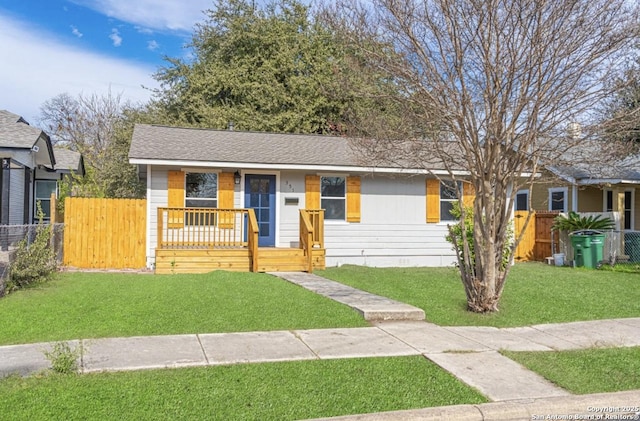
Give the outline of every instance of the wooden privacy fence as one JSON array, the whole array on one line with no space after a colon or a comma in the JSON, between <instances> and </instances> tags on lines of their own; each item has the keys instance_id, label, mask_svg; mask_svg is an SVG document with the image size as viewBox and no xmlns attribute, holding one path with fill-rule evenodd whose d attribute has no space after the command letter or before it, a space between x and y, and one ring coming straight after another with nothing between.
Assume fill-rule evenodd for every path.
<instances>
[{"instance_id":1,"label":"wooden privacy fence","mask_svg":"<svg viewBox=\"0 0 640 421\"><path fill-rule=\"evenodd\" d=\"M65 200L64 256L63 261L64 265L82 268L109 268L113 269L136 268L144 268L146 264L146 199L113 199L79 198L72 197Z\"/></svg>"},{"instance_id":2,"label":"wooden privacy fence","mask_svg":"<svg viewBox=\"0 0 640 421\"><path fill-rule=\"evenodd\" d=\"M546 257L552 256L552 243L555 243L555 250L559 250L558 237L552 239L551 228L554 219L558 214L558 212L536 211L532 214L521 241L515 251L514 258L517 262L524 261L544 261ZM514 233L517 237L522 231L529 212L525 211L516 211L514 214Z\"/></svg>"}]
</instances>

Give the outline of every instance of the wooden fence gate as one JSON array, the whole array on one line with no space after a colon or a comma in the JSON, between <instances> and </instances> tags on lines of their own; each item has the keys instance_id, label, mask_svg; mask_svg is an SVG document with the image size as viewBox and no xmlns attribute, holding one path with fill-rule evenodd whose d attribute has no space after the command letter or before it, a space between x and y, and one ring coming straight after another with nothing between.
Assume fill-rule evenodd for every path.
<instances>
[{"instance_id":1,"label":"wooden fence gate","mask_svg":"<svg viewBox=\"0 0 640 421\"><path fill-rule=\"evenodd\" d=\"M515 262L531 261L536 259L534 257L536 238L536 223L535 212L533 211L520 242L516 248L514 255ZM525 223L529 214L527 211L514 211L514 234L516 238L520 235L524 228Z\"/></svg>"},{"instance_id":2,"label":"wooden fence gate","mask_svg":"<svg viewBox=\"0 0 640 421\"><path fill-rule=\"evenodd\" d=\"M555 244L555 250L559 250L558 237L552 238L551 229L554 219L558 214L558 212L552 211L531 211L532 215L527 226L521 241L515 251L514 258L516 262L527 261L544 261L546 257L552 256L552 248ZM516 211L514 214L514 233L517 237L522 231L529 211Z\"/></svg>"},{"instance_id":3,"label":"wooden fence gate","mask_svg":"<svg viewBox=\"0 0 640 421\"><path fill-rule=\"evenodd\" d=\"M65 199L64 224L64 254L63 261L64 265L81 268L106 268L117 269L132 268L137 269L146 267L146 199L114 199L74 198Z\"/></svg>"}]
</instances>

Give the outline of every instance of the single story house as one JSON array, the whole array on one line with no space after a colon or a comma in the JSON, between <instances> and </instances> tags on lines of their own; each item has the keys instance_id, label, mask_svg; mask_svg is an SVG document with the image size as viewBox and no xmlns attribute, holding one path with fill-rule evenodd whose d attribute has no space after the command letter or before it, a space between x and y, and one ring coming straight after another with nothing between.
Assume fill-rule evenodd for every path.
<instances>
[{"instance_id":1,"label":"single story house","mask_svg":"<svg viewBox=\"0 0 640 421\"><path fill-rule=\"evenodd\" d=\"M47 220L50 216L50 198L52 193L57 194L57 181L71 173L84 174L84 164L80 153L52 146L51 139L44 131L32 126L20 116L4 110L0 110L0 157L2 164L0 175L0 225L19 225L37 222L37 203L39 202Z\"/></svg>"},{"instance_id":2,"label":"single story house","mask_svg":"<svg viewBox=\"0 0 640 421\"><path fill-rule=\"evenodd\" d=\"M315 135L264 133L170 127L140 124L134 128L129 156L130 163L136 164L147 185L147 264L158 272L200 272L217 269L270 271L275 270L301 270L346 264L377 266L446 266L454 263L455 257L451 244L446 241L447 225L453 218L448 212L456 198L456 185L446 181L440 182L433 174L447 176L444 168L432 168L430 173L423 169L364 166L346 138ZM462 183L465 194L471 194L467 183Z\"/></svg>"},{"instance_id":3,"label":"single story house","mask_svg":"<svg viewBox=\"0 0 640 421\"><path fill-rule=\"evenodd\" d=\"M640 155L632 154L617 156L606 150L612 146L591 141L583 150L587 157L577 157L573 163L566 162L561 165L551 165L546 167L540 182L535 183L531 191L527 190L519 190L516 202L516 210L528 210L528 203L532 204L530 210L545 211L596 213L614 212L620 225L618 230L627 231L640 230L640 195L636 194L640 184Z\"/></svg>"}]
</instances>

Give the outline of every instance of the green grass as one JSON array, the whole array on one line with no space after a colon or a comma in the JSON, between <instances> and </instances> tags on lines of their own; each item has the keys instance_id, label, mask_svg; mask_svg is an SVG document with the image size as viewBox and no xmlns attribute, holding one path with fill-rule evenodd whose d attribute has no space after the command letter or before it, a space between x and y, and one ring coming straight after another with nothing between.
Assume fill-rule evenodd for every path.
<instances>
[{"instance_id":1,"label":"green grass","mask_svg":"<svg viewBox=\"0 0 640 421\"><path fill-rule=\"evenodd\" d=\"M612 318L640 317L640 275L636 274L556 267L537 263L523 263L514 266L507 281L498 313L486 315L475 314L467 311L464 290L456 268L370 268L354 266L345 266L316 272L320 275L354 287L416 306L424 310L428 321L443 325L477 325L503 327Z\"/></svg>"},{"instance_id":2,"label":"green grass","mask_svg":"<svg viewBox=\"0 0 640 421\"><path fill-rule=\"evenodd\" d=\"M557 352L503 352L506 356L536 372L565 389L575 394L601 393L640 389L640 348L593 349Z\"/></svg>"},{"instance_id":3,"label":"green grass","mask_svg":"<svg viewBox=\"0 0 640 421\"><path fill-rule=\"evenodd\" d=\"M88 338L189 333L201 333L368 326L360 315L348 307L267 274L239 273L219 271L201 275L160 275L81 273L62 273L52 282L14 293L0 300L0 345Z\"/></svg>"},{"instance_id":4,"label":"green grass","mask_svg":"<svg viewBox=\"0 0 640 421\"><path fill-rule=\"evenodd\" d=\"M408 357L354 359L275 363L232 366L64 376L56 375L26 378L12 377L0 381L0 413L4 419L29 420L63 419L68 420L102 419L133 420L290 420L458 404L487 402L482 396L422 357Z\"/></svg>"}]
</instances>

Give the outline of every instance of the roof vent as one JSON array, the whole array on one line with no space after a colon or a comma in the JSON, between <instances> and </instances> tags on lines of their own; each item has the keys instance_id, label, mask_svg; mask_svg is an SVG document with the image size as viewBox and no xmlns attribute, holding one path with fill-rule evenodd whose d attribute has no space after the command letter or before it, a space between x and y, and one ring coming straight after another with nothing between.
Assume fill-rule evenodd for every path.
<instances>
[{"instance_id":1,"label":"roof vent","mask_svg":"<svg viewBox=\"0 0 640 421\"><path fill-rule=\"evenodd\" d=\"M233 121L229 121L228 126L228 130L230 131L234 131L234 123Z\"/></svg>"},{"instance_id":2,"label":"roof vent","mask_svg":"<svg viewBox=\"0 0 640 421\"><path fill-rule=\"evenodd\" d=\"M580 123L576 122L572 122L568 124L567 131L568 136L573 140L575 140L579 139L582 135L582 128Z\"/></svg>"},{"instance_id":3,"label":"roof vent","mask_svg":"<svg viewBox=\"0 0 640 421\"><path fill-rule=\"evenodd\" d=\"M39 146L35 145L30 149L35 153L37 153L39 150Z\"/></svg>"}]
</instances>

